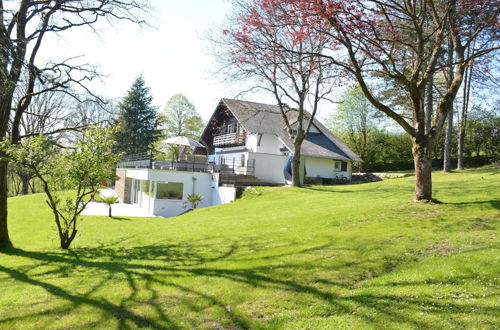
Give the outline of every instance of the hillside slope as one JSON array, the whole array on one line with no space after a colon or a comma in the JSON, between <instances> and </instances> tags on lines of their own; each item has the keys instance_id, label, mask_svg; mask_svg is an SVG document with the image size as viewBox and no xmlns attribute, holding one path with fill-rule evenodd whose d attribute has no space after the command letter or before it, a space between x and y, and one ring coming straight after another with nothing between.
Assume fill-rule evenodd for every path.
<instances>
[{"instance_id":1,"label":"hillside slope","mask_svg":"<svg viewBox=\"0 0 500 330\"><path fill-rule=\"evenodd\" d=\"M449 328L453 327L493 328L500 324L500 251L498 232L500 213L500 169L478 169L444 175L438 172L434 176L435 197L443 204L412 203L414 177L350 186L291 188L263 188L232 204L194 211L179 217L167 219L149 219L84 217L72 251L59 251L54 224L42 194L9 199L11 237L17 248L0 255L0 328L226 328Z\"/></svg>"}]
</instances>

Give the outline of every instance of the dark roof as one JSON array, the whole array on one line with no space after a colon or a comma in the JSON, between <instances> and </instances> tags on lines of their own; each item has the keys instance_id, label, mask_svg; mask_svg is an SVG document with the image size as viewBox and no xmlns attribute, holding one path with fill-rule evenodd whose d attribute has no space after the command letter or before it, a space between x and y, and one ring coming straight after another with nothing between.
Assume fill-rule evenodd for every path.
<instances>
[{"instance_id":1,"label":"dark roof","mask_svg":"<svg viewBox=\"0 0 500 330\"><path fill-rule=\"evenodd\" d=\"M279 106L225 98L220 101L229 109L246 131L253 133L270 134L278 136L283 142L289 150L293 150L293 144L288 135L284 121ZM339 139L332 134L329 130L316 119L314 119L313 124L322 134L316 133L309 133L302 145L301 153L305 156L328 158L340 160L363 161ZM290 123L297 122L298 113L297 109L290 109L287 113ZM305 116L311 116L308 112Z\"/></svg>"}]
</instances>

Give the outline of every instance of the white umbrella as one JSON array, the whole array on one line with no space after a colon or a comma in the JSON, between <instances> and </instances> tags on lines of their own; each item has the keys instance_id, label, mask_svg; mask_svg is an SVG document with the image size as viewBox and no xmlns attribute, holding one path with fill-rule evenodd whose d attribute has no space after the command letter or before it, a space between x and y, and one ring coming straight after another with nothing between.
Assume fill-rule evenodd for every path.
<instances>
[{"instance_id":1,"label":"white umbrella","mask_svg":"<svg viewBox=\"0 0 500 330\"><path fill-rule=\"evenodd\" d=\"M169 138L161 142L168 144L171 144L183 146L196 147L206 148L204 145L188 137L182 136L179 136L175 137Z\"/></svg>"}]
</instances>

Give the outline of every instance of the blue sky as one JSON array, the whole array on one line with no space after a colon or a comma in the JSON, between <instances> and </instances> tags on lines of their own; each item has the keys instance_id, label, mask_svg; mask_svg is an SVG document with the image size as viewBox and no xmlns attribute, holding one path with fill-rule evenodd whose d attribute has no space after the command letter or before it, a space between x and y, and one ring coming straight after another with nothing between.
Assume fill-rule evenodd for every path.
<instances>
[{"instance_id":1,"label":"blue sky","mask_svg":"<svg viewBox=\"0 0 500 330\"><path fill-rule=\"evenodd\" d=\"M143 74L147 84L151 87L155 105L162 109L168 98L177 93L184 93L194 104L203 118L208 119L221 97L235 97L242 89L239 84L229 86L220 82L220 78L214 77L215 59L208 54L209 46L204 39L210 29L216 28L223 20L230 7L225 0L195 0L187 1L153 0L152 18L148 19L152 27L139 27L133 24L120 21L111 26L107 24L99 24L97 34L86 28L76 29L57 36L51 36L44 45L44 59L60 59L83 55L75 61L82 63L88 63L98 66L99 71L106 75L101 82L92 82L92 88L102 95L113 99L122 97L138 75ZM257 101L272 102L272 98L263 96L249 98Z\"/></svg>"}]
</instances>

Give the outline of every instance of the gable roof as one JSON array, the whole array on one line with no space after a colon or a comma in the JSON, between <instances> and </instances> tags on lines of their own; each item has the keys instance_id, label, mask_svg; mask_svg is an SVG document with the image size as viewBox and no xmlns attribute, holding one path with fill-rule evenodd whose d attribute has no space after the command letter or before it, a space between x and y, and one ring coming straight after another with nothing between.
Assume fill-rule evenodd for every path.
<instances>
[{"instance_id":1,"label":"gable roof","mask_svg":"<svg viewBox=\"0 0 500 330\"><path fill-rule=\"evenodd\" d=\"M224 104L248 133L270 134L278 136L289 150L293 151L293 144L288 135L281 111L279 106L239 100L223 98L219 105ZM323 134L315 133L309 133L303 143L301 150L302 155L313 157L329 158L338 160L359 161L363 160L357 155L339 139L332 134L329 130L316 119L313 119L313 125ZM287 115L291 124L297 122L298 112L296 109L290 109ZM307 112L305 116L311 116Z\"/></svg>"}]
</instances>

